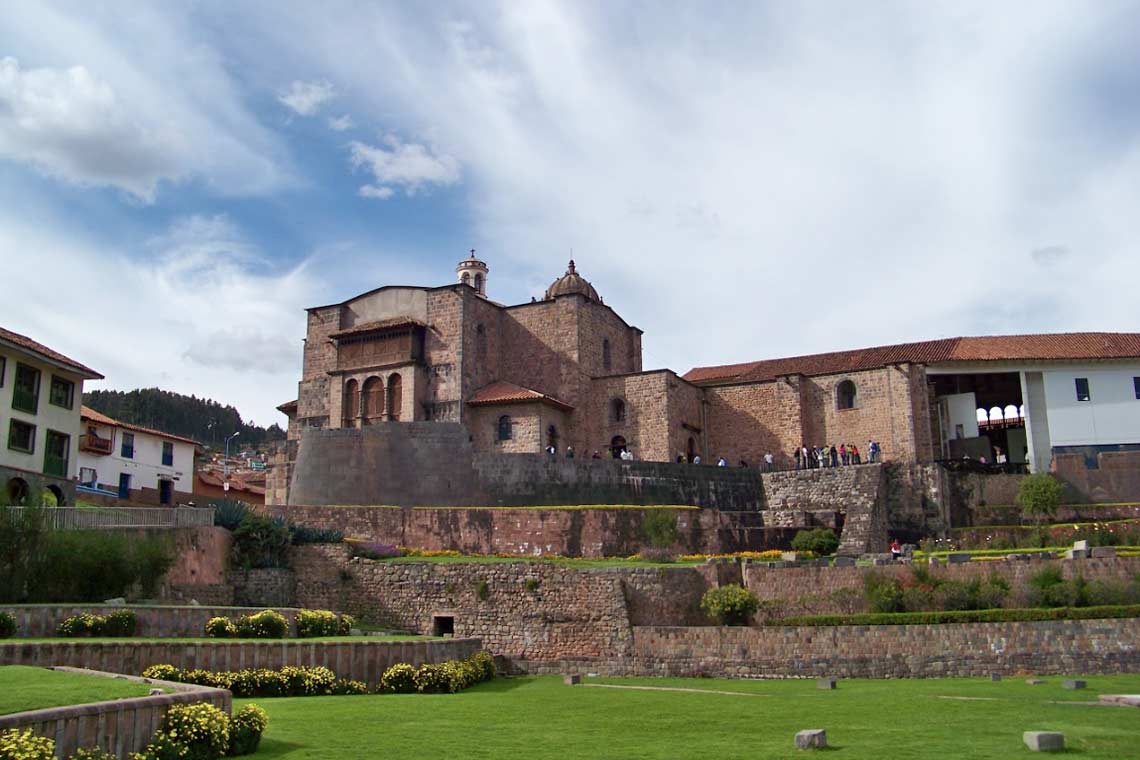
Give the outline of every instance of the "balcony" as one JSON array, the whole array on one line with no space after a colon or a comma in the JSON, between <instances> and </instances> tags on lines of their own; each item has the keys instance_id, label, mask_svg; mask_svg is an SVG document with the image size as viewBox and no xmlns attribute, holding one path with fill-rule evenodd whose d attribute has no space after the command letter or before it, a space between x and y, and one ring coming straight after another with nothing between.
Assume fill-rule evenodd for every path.
<instances>
[{"instance_id":1,"label":"balcony","mask_svg":"<svg viewBox=\"0 0 1140 760\"><path fill-rule=\"evenodd\" d=\"M79 444L79 450L102 455L110 455L113 450L113 441L109 438L103 438L92 434L80 435Z\"/></svg>"}]
</instances>

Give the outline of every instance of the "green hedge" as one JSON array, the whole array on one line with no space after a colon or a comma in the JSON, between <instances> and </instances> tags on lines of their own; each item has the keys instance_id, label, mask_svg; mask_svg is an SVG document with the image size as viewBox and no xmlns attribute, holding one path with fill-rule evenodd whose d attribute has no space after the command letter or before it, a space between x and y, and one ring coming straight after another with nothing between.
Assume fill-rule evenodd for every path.
<instances>
[{"instance_id":1,"label":"green hedge","mask_svg":"<svg viewBox=\"0 0 1140 760\"><path fill-rule=\"evenodd\" d=\"M135 613L130 610L121 610L105 615L97 615L90 613L85 613L65 619L57 626L57 635L61 637L75 638L80 637L129 637L134 635L137 625L137 619Z\"/></svg>"},{"instance_id":2,"label":"green hedge","mask_svg":"<svg viewBox=\"0 0 1140 760\"><path fill-rule=\"evenodd\" d=\"M1046 609L999 609L956 611L885 613L865 613L846 615L827 615L788 617L767 624L774 626L838 626L861 625L914 625L962 623L1009 622L1121 618L1140 617L1140 605L1105 605L1093 607L1066 607Z\"/></svg>"},{"instance_id":3,"label":"green hedge","mask_svg":"<svg viewBox=\"0 0 1140 760\"><path fill-rule=\"evenodd\" d=\"M16 622L13 616L5 612L0 612L0 639L9 638L15 634L16 628Z\"/></svg>"}]
</instances>

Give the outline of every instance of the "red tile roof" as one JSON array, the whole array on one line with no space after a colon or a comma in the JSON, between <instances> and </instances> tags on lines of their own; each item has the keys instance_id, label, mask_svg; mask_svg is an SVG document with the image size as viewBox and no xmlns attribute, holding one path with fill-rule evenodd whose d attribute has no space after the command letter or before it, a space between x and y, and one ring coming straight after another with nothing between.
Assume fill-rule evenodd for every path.
<instances>
[{"instance_id":1,"label":"red tile roof","mask_svg":"<svg viewBox=\"0 0 1140 760\"><path fill-rule=\"evenodd\" d=\"M103 375L84 365L61 354L25 336L0 327L0 341L6 342L41 356L74 371L86 379L104 379Z\"/></svg>"},{"instance_id":2,"label":"red tile roof","mask_svg":"<svg viewBox=\"0 0 1140 760\"><path fill-rule=\"evenodd\" d=\"M572 406L553 397L531 389L526 388L504 381L496 381L476 391L468 401L468 405L488 405L535 402L542 402L566 411L573 410Z\"/></svg>"},{"instance_id":3,"label":"red tile roof","mask_svg":"<svg viewBox=\"0 0 1140 760\"><path fill-rule=\"evenodd\" d=\"M1140 333L1064 333L1053 334L959 337L728 365L693 368L682 378L698 384L771 381L779 376L797 374L809 376L859 371L900 363L932 364L951 362L1103 360L1112 359L1140 358Z\"/></svg>"},{"instance_id":4,"label":"red tile roof","mask_svg":"<svg viewBox=\"0 0 1140 760\"><path fill-rule=\"evenodd\" d=\"M409 317L395 317L389 319L365 322L329 335L332 339L378 331L407 327L420 327L425 326L423 322Z\"/></svg>"},{"instance_id":5,"label":"red tile roof","mask_svg":"<svg viewBox=\"0 0 1140 760\"><path fill-rule=\"evenodd\" d=\"M162 438L198 446L198 442L192 439L137 425L116 420L84 405L81 408L81 419L99 425L115 427L130 431L153 435Z\"/></svg>"}]
</instances>

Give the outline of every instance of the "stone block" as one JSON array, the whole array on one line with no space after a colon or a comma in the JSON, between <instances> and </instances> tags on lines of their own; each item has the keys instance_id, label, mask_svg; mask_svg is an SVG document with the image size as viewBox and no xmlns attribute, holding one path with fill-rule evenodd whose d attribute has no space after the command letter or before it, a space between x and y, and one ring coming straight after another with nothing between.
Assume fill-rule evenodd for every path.
<instances>
[{"instance_id":1,"label":"stone block","mask_svg":"<svg viewBox=\"0 0 1140 760\"><path fill-rule=\"evenodd\" d=\"M1026 680L1026 684L1033 686L1040 685L1044 685L1045 681L1041 679L1031 678Z\"/></svg>"},{"instance_id":2,"label":"stone block","mask_svg":"<svg viewBox=\"0 0 1140 760\"><path fill-rule=\"evenodd\" d=\"M1087 540L1079 540L1075 541L1072 548L1075 550L1087 550L1090 548Z\"/></svg>"},{"instance_id":3,"label":"stone block","mask_svg":"<svg viewBox=\"0 0 1140 760\"><path fill-rule=\"evenodd\" d=\"M1065 559L1085 559L1090 557L1090 551L1086 549L1072 549L1065 552Z\"/></svg>"},{"instance_id":4,"label":"stone block","mask_svg":"<svg viewBox=\"0 0 1140 760\"><path fill-rule=\"evenodd\" d=\"M932 556L928 558L928 564L932 566L936 566L940 565L943 561L938 557Z\"/></svg>"},{"instance_id":5,"label":"stone block","mask_svg":"<svg viewBox=\"0 0 1140 760\"><path fill-rule=\"evenodd\" d=\"M954 553L947 556L948 564L960 564L969 562L972 556L968 553Z\"/></svg>"},{"instance_id":6,"label":"stone block","mask_svg":"<svg viewBox=\"0 0 1140 760\"><path fill-rule=\"evenodd\" d=\"M126 602L125 598L121 597L104 600L103 604L113 606L124 606Z\"/></svg>"},{"instance_id":7,"label":"stone block","mask_svg":"<svg viewBox=\"0 0 1140 760\"><path fill-rule=\"evenodd\" d=\"M833 563L833 567L853 567L857 564L855 558L846 556L836 556Z\"/></svg>"},{"instance_id":8,"label":"stone block","mask_svg":"<svg viewBox=\"0 0 1140 760\"><path fill-rule=\"evenodd\" d=\"M563 680L565 685L578 685L582 683L582 678L580 674L568 674L563 676Z\"/></svg>"},{"instance_id":9,"label":"stone block","mask_svg":"<svg viewBox=\"0 0 1140 760\"><path fill-rule=\"evenodd\" d=\"M887 566L892 564L892 560L878 557L872 559L872 566Z\"/></svg>"},{"instance_id":10,"label":"stone block","mask_svg":"<svg viewBox=\"0 0 1140 760\"><path fill-rule=\"evenodd\" d=\"M1042 752L1050 752L1063 751L1065 746L1064 737L1063 733L1058 732L1040 731L1027 731L1023 733L1023 740L1026 745L1031 751Z\"/></svg>"},{"instance_id":11,"label":"stone block","mask_svg":"<svg viewBox=\"0 0 1140 760\"><path fill-rule=\"evenodd\" d=\"M1000 682L1002 679L1002 675L998 673L991 673L990 678L991 682Z\"/></svg>"},{"instance_id":12,"label":"stone block","mask_svg":"<svg viewBox=\"0 0 1140 760\"><path fill-rule=\"evenodd\" d=\"M1072 690L1087 689L1087 681L1076 679L1071 679L1062 681L1062 688Z\"/></svg>"},{"instance_id":13,"label":"stone block","mask_svg":"<svg viewBox=\"0 0 1140 760\"><path fill-rule=\"evenodd\" d=\"M798 556L796 552L793 551L789 552L782 552L781 556L781 560L787 562L792 563L796 563L798 560Z\"/></svg>"},{"instance_id":14,"label":"stone block","mask_svg":"<svg viewBox=\"0 0 1140 760\"><path fill-rule=\"evenodd\" d=\"M827 748L826 732L824 729L811 729L799 731L795 736L795 745L798 750Z\"/></svg>"},{"instance_id":15,"label":"stone block","mask_svg":"<svg viewBox=\"0 0 1140 760\"><path fill-rule=\"evenodd\" d=\"M1115 547L1095 547L1090 550L1092 558L1114 558L1117 556Z\"/></svg>"},{"instance_id":16,"label":"stone block","mask_svg":"<svg viewBox=\"0 0 1140 760\"><path fill-rule=\"evenodd\" d=\"M824 690L833 690L837 688L837 678L831 677L817 680L817 689Z\"/></svg>"}]
</instances>

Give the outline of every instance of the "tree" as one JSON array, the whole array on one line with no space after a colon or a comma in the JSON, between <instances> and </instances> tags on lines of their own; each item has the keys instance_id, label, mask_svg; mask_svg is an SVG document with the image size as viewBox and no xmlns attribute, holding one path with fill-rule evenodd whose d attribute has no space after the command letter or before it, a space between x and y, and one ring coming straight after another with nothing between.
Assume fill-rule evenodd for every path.
<instances>
[{"instance_id":1,"label":"tree","mask_svg":"<svg viewBox=\"0 0 1140 760\"><path fill-rule=\"evenodd\" d=\"M1040 524L1055 514L1064 493L1064 485L1049 473L1037 473L1028 476L1022 480L1015 501L1024 514L1031 516Z\"/></svg>"}]
</instances>

